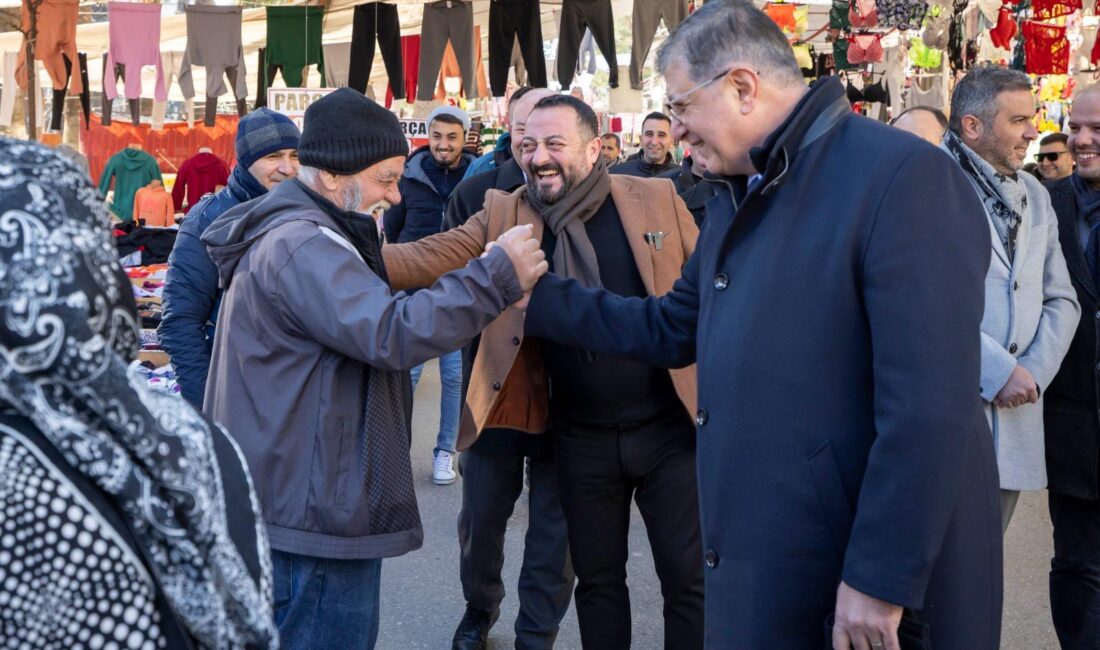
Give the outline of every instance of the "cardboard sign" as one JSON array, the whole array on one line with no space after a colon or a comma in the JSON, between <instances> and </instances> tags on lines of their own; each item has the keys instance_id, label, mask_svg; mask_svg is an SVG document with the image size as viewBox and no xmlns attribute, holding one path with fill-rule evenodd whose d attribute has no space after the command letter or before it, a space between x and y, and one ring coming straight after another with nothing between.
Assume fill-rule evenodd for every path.
<instances>
[{"instance_id":1,"label":"cardboard sign","mask_svg":"<svg viewBox=\"0 0 1100 650\"><path fill-rule=\"evenodd\" d=\"M279 89L269 88L268 93L268 107L272 110L283 114L290 118L301 131L303 125L305 112L309 105L336 90L329 88L295 88Z\"/></svg>"},{"instance_id":2,"label":"cardboard sign","mask_svg":"<svg viewBox=\"0 0 1100 650\"><path fill-rule=\"evenodd\" d=\"M399 119L404 136L409 141L410 151L414 150L429 143L429 137L426 120L422 119L404 119Z\"/></svg>"}]
</instances>

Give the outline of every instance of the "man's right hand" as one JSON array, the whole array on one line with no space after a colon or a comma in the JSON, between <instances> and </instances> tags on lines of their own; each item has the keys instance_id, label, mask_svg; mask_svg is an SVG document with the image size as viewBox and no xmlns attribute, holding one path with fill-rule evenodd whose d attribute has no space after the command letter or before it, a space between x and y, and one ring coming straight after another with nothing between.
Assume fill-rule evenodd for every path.
<instances>
[{"instance_id":1,"label":"man's right hand","mask_svg":"<svg viewBox=\"0 0 1100 650\"><path fill-rule=\"evenodd\" d=\"M489 246L502 248L508 255L514 267L522 289L526 292L530 291L540 277L548 271L548 263L537 239L533 238L533 226L529 224L514 227L505 232L494 242Z\"/></svg>"},{"instance_id":2,"label":"man's right hand","mask_svg":"<svg viewBox=\"0 0 1100 650\"><path fill-rule=\"evenodd\" d=\"M993 404L1002 408L1013 408L1028 403L1038 403L1039 396L1037 384L1034 378L1028 370L1018 363L1005 385L994 398Z\"/></svg>"}]
</instances>

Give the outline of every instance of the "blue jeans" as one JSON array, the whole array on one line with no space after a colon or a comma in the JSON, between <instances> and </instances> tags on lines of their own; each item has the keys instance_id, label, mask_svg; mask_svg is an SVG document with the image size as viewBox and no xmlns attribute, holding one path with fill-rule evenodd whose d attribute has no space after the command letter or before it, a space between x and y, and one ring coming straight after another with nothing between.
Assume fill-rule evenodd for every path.
<instances>
[{"instance_id":1,"label":"blue jeans","mask_svg":"<svg viewBox=\"0 0 1100 650\"><path fill-rule=\"evenodd\" d=\"M454 454L457 440L461 405L462 371L462 355L460 349L439 358L441 388L440 419L439 431L437 435L437 444L434 451L435 456L442 450ZM424 364L412 368L411 375L413 392L415 393Z\"/></svg>"},{"instance_id":2,"label":"blue jeans","mask_svg":"<svg viewBox=\"0 0 1100 650\"><path fill-rule=\"evenodd\" d=\"M379 632L379 615L381 559L359 560L336 560L298 555L272 550L275 621L279 630L281 647L285 649L342 648L361 650L374 650Z\"/></svg>"}]
</instances>

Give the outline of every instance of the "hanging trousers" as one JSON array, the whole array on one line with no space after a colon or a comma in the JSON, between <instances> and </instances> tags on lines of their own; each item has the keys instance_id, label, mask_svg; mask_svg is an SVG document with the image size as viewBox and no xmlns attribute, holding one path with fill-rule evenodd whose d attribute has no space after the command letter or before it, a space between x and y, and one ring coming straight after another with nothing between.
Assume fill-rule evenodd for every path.
<instances>
[{"instance_id":1,"label":"hanging trousers","mask_svg":"<svg viewBox=\"0 0 1100 650\"><path fill-rule=\"evenodd\" d=\"M114 88L119 79L126 82L126 64L116 63L109 67L109 54L103 54L103 74L104 86ZM112 122L113 98L108 98L108 92L103 92L102 97L102 124L109 127ZM127 99L129 105L132 124L140 124L140 98ZM136 73L140 76L140 67Z\"/></svg>"},{"instance_id":2,"label":"hanging trousers","mask_svg":"<svg viewBox=\"0 0 1100 650\"><path fill-rule=\"evenodd\" d=\"M399 18L396 5L376 2L356 6L354 10L351 49L351 58L348 80L348 86L364 93L368 84L375 54L375 41L377 40L386 70L390 89L395 99L404 99L406 95L402 61Z\"/></svg>"},{"instance_id":3,"label":"hanging trousers","mask_svg":"<svg viewBox=\"0 0 1100 650\"><path fill-rule=\"evenodd\" d=\"M323 44L324 64L326 80L329 86L335 88L348 87L349 81L351 54L351 42Z\"/></svg>"},{"instance_id":4,"label":"hanging trousers","mask_svg":"<svg viewBox=\"0 0 1100 650\"><path fill-rule=\"evenodd\" d=\"M563 89L568 89L572 84L579 55L581 42L586 28L590 29L597 44L604 56L610 71L609 85L613 88L618 88L618 67L616 59L614 40L614 23L611 0L564 0L562 7L557 66L558 77Z\"/></svg>"},{"instance_id":5,"label":"hanging trousers","mask_svg":"<svg viewBox=\"0 0 1100 650\"><path fill-rule=\"evenodd\" d=\"M238 114L243 117L247 112L246 100L247 88L245 63L241 32L242 7L192 5L186 7L188 39L187 46L179 67L179 84L185 99L192 100L196 94L192 74L192 65L204 66L206 71L206 107L204 122L205 126L215 126L218 98L228 90L222 78L228 79L237 103Z\"/></svg>"},{"instance_id":6,"label":"hanging trousers","mask_svg":"<svg viewBox=\"0 0 1100 650\"><path fill-rule=\"evenodd\" d=\"M581 44L578 62L576 70L578 74L587 71L587 74L594 75L597 70L596 51L595 42L590 29L586 29Z\"/></svg>"},{"instance_id":7,"label":"hanging trousers","mask_svg":"<svg viewBox=\"0 0 1100 650\"><path fill-rule=\"evenodd\" d=\"M303 87L306 69L311 65L317 65L321 78L322 87L326 85L323 51L321 43L324 18L324 7L290 7L270 7L266 8L267 22L267 47L260 49L259 66L260 70L256 104L257 108L266 105L266 93L277 72L281 71L287 87Z\"/></svg>"},{"instance_id":8,"label":"hanging trousers","mask_svg":"<svg viewBox=\"0 0 1100 650\"><path fill-rule=\"evenodd\" d=\"M169 90L174 80L183 91L183 84L181 74L184 52L180 51L162 52L162 65L165 75L165 92ZM154 101L152 111L152 128L156 130L162 130L165 121L167 101ZM194 128L194 100L188 97L185 101L186 118L189 128Z\"/></svg>"},{"instance_id":9,"label":"hanging trousers","mask_svg":"<svg viewBox=\"0 0 1100 650\"><path fill-rule=\"evenodd\" d=\"M516 39L522 54L530 85L537 87L546 87L547 83L539 0L493 0L490 4L488 48L490 88L494 97L503 97L506 93L507 78Z\"/></svg>"},{"instance_id":10,"label":"hanging trousers","mask_svg":"<svg viewBox=\"0 0 1100 650\"><path fill-rule=\"evenodd\" d=\"M421 38L417 96L418 101L433 101L446 44L449 39L458 60L466 99L478 97L473 42L473 12L472 3L464 0L440 0L424 5Z\"/></svg>"},{"instance_id":11,"label":"hanging trousers","mask_svg":"<svg viewBox=\"0 0 1100 650\"><path fill-rule=\"evenodd\" d=\"M16 72L19 54L15 52L3 52L2 71L1 69L3 86L0 92L0 127L10 127L12 122L17 92Z\"/></svg>"},{"instance_id":12,"label":"hanging trousers","mask_svg":"<svg viewBox=\"0 0 1100 650\"><path fill-rule=\"evenodd\" d=\"M87 57L86 53L78 53L78 71L76 72L80 77L82 84L82 90L79 95L86 129L90 127L90 94L88 78ZM53 91L52 110L50 127L51 131L58 131L62 129L63 111L67 90L64 86L59 89L54 87ZM73 75L72 63L67 54L62 54L67 76Z\"/></svg>"},{"instance_id":13,"label":"hanging trousers","mask_svg":"<svg viewBox=\"0 0 1100 650\"><path fill-rule=\"evenodd\" d=\"M632 49L630 67L630 79L631 89L642 90L642 68L652 46L660 21L663 19L668 30L673 31L688 15L687 0L649 0L635 3L632 21Z\"/></svg>"}]
</instances>

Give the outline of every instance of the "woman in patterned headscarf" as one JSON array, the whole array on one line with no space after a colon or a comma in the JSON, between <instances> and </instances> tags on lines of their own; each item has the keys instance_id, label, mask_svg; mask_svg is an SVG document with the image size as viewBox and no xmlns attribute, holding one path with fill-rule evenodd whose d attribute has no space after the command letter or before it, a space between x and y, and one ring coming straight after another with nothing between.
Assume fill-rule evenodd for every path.
<instances>
[{"instance_id":1,"label":"woman in patterned headscarf","mask_svg":"<svg viewBox=\"0 0 1100 650\"><path fill-rule=\"evenodd\" d=\"M0 138L0 638L29 648L118 647L276 647L277 635L272 616L270 559L258 504L244 460L234 441L176 396L154 393L127 367L136 355L137 329L132 291L118 263L103 205L86 176L64 158L36 144Z\"/></svg>"}]
</instances>

